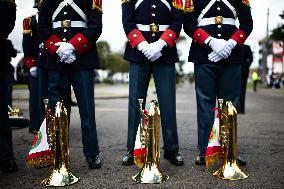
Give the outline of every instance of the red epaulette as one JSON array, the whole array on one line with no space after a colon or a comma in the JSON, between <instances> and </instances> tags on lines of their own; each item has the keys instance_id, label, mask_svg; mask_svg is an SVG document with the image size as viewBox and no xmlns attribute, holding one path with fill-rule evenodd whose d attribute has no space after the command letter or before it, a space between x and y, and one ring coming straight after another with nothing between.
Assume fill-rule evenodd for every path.
<instances>
[{"instance_id":1,"label":"red epaulette","mask_svg":"<svg viewBox=\"0 0 284 189\"><path fill-rule=\"evenodd\" d=\"M102 0L93 0L93 3L92 8L97 10L101 12L102 12Z\"/></svg>"},{"instance_id":2,"label":"red epaulette","mask_svg":"<svg viewBox=\"0 0 284 189\"><path fill-rule=\"evenodd\" d=\"M31 22L32 18L31 20L31 17L28 17L24 19L23 22L23 34L27 35L29 35L27 34L32 35Z\"/></svg>"},{"instance_id":3,"label":"red epaulette","mask_svg":"<svg viewBox=\"0 0 284 189\"><path fill-rule=\"evenodd\" d=\"M185 1L184 12L191 12L195 9L194 8L193 0L187 0Z\"/></svg>"},{"instance_id":4,"label":"red epaulette","mask_svg":"<svg viewBox=\"0 0 284 189\"><path fill-rule=\"evenodd\" d=\"M183 1L181 0L172 0L172 3L175 8L181 10L183 10Z\"/></svg>"}]
</instances>

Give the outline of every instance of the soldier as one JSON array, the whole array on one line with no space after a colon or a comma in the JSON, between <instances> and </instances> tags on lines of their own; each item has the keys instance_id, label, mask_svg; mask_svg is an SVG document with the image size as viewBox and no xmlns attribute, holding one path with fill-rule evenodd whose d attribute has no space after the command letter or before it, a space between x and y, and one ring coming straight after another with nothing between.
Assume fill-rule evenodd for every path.
<instances>
[{"instance_id":1,"label":"soldier","mask_svg":"<svg viewBox=\"0 0 284 189\"><path fill-rule=\"evenodd\" d=\"M184 164L182 156L178 153L179 149L179 145L176 118L176 93L175 64L178 60L177 50L175 42L178 37L181 30L183 18L183 5L181 0L122 0L122 18L123 26L129 42L126 47L125 51L124 58L130 62L130 68L129 72L130 76L129 91L128 124L127 154L122 158L122 165L134 165L133 153L135 138L139 122L139 106L138 99L144 99L144 107L149 83L152 73L154 78L161 114L161 122L164 145L164 157L173 164L179 166Z\"/></svg>"},{"instance_id":2,"label":"soldier","mask_svg":"<svg viewBox=\"0 0 284 189\"><path fill-rule=\"evenodd\" d=\"M99 150L96 127L94 104L94 87L93 68L99 68L99 62L96 45L97 40L101 34L102 30L102 0L57 0L49 1L45 0L41 2L39 14L39 31L41 40L44 44L44 52L46 56L45 66L48 70L48 90L49 108L55 107L56 102L63 99L66 106L70 106L70 87L72 83L77 99L81 120L83 151L90 169L101 168L101 162L99 156Z\"/></svg>"},{"instance_id":3,"label":"soldier","mask_svg":"<svg viewBox=\"0 0 284 189\"><path fill-rule=\"evenodd\" d=\"M38 62L39 44L40 44L37 26L38 14L35 14L35 15L28 17L23 20L23 39L22 44L24 55L24 66L28 69L29 69L28 81L29 93L29 111L30 119L29 132L32 133L37 134L35 133L39 130L40 124L40 119L38 115L39 113L39 83L38 68L39 60ZM35 2L34 8L38 7L37 6L37 3Z\"/></svg>"},{"instance_id":4,"label":"soldier","mask_svg":"<svg viewBox=\"0 0 284 189\"><path fill-rule=\"evenodd\" d=\"M205 159L204 157L210 133L213 125L214 117L214 113L212 110L215 106L216 98L223 98L225 101L230 100L237 109L239 105L241 77L241 65L242 61L241 54L241 46L252 31L253 25L249 2L248 0L206 0L202 1L192 0L186 0L185 7L184 30L193 40L189 54L189 61L194 62L195 80L197 103L198 137L198 144L199 154L195 162L198 165L205 165ZM239 28L236 28L235 21L238 17L239 21ZM245 165L245 162L238 159L239 164Z\"/></svg>"},{"instance_id":5,"label":"soldier","mask_svg":"<svg viewBox=\"0 0 284 189\"><path fill-rule=\"evenodd\" d=\"M0 24L2 27L0 33L0 58L1 56L0 63L0 171L7 173L12 173L18 171L18 167L15 162L13 153L12 134L11 129L8 124L8 81L9 75L8 71L11 57L7 51L9 41L7 40L8 36L12 31L14 27L16 18L16 5L14 0L0 0Z\"/></svg>"}]
</instances>

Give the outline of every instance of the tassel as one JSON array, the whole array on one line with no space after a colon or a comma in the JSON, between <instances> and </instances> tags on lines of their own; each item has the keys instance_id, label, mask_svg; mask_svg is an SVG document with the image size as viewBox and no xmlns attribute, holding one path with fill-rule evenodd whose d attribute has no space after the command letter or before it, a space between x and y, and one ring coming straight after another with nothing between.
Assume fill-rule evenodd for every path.
<instances>
[{"instance_id":1,"label":"tassel","mask_svg":"<svg viewBox=\"0 0 284 189\"><path fill-rule=\"evenodd\" d=\"M184 10L183 7L183 1L181 0L173 0L172 3L175 8L179 10Z\"/></svg>"},{"instance_id":2,"label":"tassel","mask_svg":"<svg viewBox=\"0 0 284 189\"><path fill-rule=\"evenodd\" d=\"M93 0L92 10L93 9L95 9L102 13L103 12L102 9L102 0Z\"/></svg>"},{"instance_id":3,"label":"tassel","mask_svg":"<svg viewBox=\"0 0 284 189\"><path fill-rule=\"evenodd\" d=\"M186 0L184 8L184 12L192 12L194 9L193 1L191 0Z\"/></svg>"}]
</instances>

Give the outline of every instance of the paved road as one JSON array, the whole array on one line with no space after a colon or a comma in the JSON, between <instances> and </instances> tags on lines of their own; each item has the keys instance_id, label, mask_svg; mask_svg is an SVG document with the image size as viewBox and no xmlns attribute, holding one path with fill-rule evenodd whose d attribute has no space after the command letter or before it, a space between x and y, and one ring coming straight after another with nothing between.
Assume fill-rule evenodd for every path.
<instances>
[{"instance_id":1,"label":"paved road","mask_svg":"<svg viewBox=\"0 0 284 189\"><path fill-rule=\"evenodd\" d=\"M80 121L77 107L72 108L70 136L71 166L71 171L76 175L80 176L81 180L76 184L67 188L184 188L280 188L284 188L284 108L283 104L284 100L284 91L263 89L256 93L249 90L247 96L246 114L238 116L239 125L238 130L238 149L239 153L249 164L241 169L249 173L249 178L241 181L226 181L218 179L212 176L212 172L218 167L216 166L207 170L202 166L195 166L194 161L197 154L196 145L196 105L194 87L187 85L177 88L177 116L180 145L180 152L184 157L185 165L181 167L176 167L172 165L163 158L161 158L161 171L168 174L170 178L168 182L158 185L148 185L138 184L131 180L131 176L140 170L134 166L126 167L121 166L121 159L125 152L127 132L127 98L104 98L97 98L95 102L96 106L96 113L97 127L103 167L99 170L88 170L82 151L80 125ZM24 159L28 152L34 136L28 133L28 128L13 130L13 136L16 160L20 167L20 171L12 175L5 175L0 172L0 188L41 188L40 181L48 175L48 168L40 169L27 169L24 163ZM127 86L123 85L118 87L104 86L99 87L95 90L97 97L102 97L101 93L108 91L117 91L116 96L127 97ZM24 109L26 114L27 106L27 102L19 98L15 103ZM149 90L149 99L155 98L154 89ZM161 149L161 157L163 153Z\"/></svg>"}]
</instances>

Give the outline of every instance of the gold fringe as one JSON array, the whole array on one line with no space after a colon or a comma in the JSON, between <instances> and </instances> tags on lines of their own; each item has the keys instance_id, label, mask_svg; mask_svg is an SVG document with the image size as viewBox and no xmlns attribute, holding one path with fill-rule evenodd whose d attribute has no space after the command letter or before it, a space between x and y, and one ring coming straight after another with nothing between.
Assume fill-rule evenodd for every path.
<instances>
[{"instance_id":1,"label":"gold fringe","mask_svg":"<svg viewBox=\"0 0 284 189\"><path fill-rule=\"evenodd\" d=\"M32 30L23 30L23 34L27 35L28 34L32 35L30 34L32 34Z\"/></svg>"},{"instance_id":2,"label":"gold fringe","mask_svg":"<svg viewBox=\"0 0 284 189\"><path fill-rule=\"evenodd\" d=\"M216 161L218 158L219 160L219 156L220 152L215 152L217 153L212 154L214 155L208 156L205 157L206 166L207 170L209 166L213 165Z\"/></svg>"},{"instance_id":3,"label":"gold fringe","mask_svg":"<svg viewBox=\"0 0 284 189\"><path fill-rule=\"evenodd\" d=\"M142 168L144 164L145 156L143 155L138 155L140 156L135 156L134 159L134 163L140 168Z\"/></svg>"},{"instance_id":4,"label":"gold fringe","mask_svg":"<svg viewBox=\"0 0 284 189\"><path fill-rule=\"evenodd\" d=\"M45 154L41 156L36 158L30 158L25 160L26 162L27 167L32 168L41 168L49 166L53 164L53 160L54 158L52 154Z\"/></svg>"}]
</instances>

